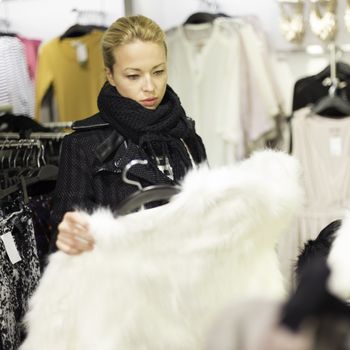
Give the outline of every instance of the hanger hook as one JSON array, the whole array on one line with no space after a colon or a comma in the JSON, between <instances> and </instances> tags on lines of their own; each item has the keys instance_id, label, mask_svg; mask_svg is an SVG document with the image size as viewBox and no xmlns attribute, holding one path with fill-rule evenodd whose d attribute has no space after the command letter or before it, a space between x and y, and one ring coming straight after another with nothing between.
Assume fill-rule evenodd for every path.
<instances>
[{"instance_id":1,"label":"hanger hook","mask_svg":"<svg viewBox=\"0 0 350 350\"><path fill-rule=\"evenodd\" d=\"M127 164L123 170L122 177L123 181L131 185L137 186L137 187L140 191L142 188L142 187L141 183L127 178L127 173L130 169L133 166L139 164L144 165L148 164L148 161L146 160L145 160L136 159L132 160Z\"/></svg>"}]
</instances>

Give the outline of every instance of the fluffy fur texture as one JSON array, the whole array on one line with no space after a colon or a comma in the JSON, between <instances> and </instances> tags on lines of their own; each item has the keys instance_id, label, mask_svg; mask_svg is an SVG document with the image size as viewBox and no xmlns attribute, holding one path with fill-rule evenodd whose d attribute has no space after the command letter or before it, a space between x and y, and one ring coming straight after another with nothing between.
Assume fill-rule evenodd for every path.
<instances>
[{"instance_id":1,"label":"fluffy fur texture","mask_svg":"<svg viewBox=\"0 0 350 350\"><path fill-rule=\"evenodd\" d=\"M181 192L167 205L116 218L107 210L100 210L90 216L91 228L96 240L96 245L93 251L77 256L69 256L61 252L53 254L39 286L30 303L30 310L26 317L29 335L20 350L92 350L139 349L162 350L202 349L207 331L220 310L234 299L246 297L265 297L280 298L284 297L283 283L275 250L277 240L296 212L302 196L297 162L287 154L267 150L255 153L252 157L236 165L211 170L205 167L190 172L184 179Z\"/></svg>"},{"instance_id":2,"label":"fluffy fur texture","mask_svg":"<svg viewBox=\"0 0 350 350\"><path fill-rule=\"evenodd\" d=\"M350 211L347 211L339 229L336 233L336 237L334 241L328 257L328 265L330 266L331 272L328 285L331 292L337 296L341 298L346 300L350 300L350 280L349 276L350 270L350 256L349 252L350 248Z\"/></svg>"}]
</instances>

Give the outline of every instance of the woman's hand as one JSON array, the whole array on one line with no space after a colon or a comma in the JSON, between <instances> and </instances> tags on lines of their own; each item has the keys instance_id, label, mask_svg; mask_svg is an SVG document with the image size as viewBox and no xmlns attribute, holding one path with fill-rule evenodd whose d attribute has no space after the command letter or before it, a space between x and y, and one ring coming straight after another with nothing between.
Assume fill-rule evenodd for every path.
<instances>
[{"instance_id":1,"label":"woman's hand","mask_svg":"<svg viewBox=\"0 0 350 350\"><path fill-rule=\"evenodd\" d=\"M70 255L77 255L83 253L81 252L92 250L94 245L94 240L89 230L89 226L88 221L86 217L83 213L75 212L67 212L64 216L62 221L58 226L58 234L56 244L57 248Z\"/></svg>"}]
</instances>

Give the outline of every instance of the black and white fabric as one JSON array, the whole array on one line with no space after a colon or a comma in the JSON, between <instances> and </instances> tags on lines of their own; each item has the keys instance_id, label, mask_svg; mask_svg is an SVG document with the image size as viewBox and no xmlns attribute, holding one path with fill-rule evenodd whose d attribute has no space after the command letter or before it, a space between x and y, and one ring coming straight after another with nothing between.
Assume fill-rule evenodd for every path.
<instances>
[{"instance_id":1,"label":"black and white fabric","mask_svg":"<svg viewBox=\"0 0 350 350\"><path fill-rule=\"evenodd\" d=\"M13 113L18 114L27 115L33 117L34 115L34 87L29 75L24 48L22 42L17 37L7 36L0 36L0 105L10 105Z\"/></svg>"},{"instance_id":2,"label":"black and white fabric","mask_svg":"<svg viewBox=\"0 0 350 350\"><path fill-rule=\"evenodd\" d=\"M173 170L169 162L169 159L165 156L160 156L156 158L158 169L162 172L172 180L174 180Z\"/></svg>"},{"instance_id":3,"label":"black and white fabric","mask_svg":"<svg viewBox=\"0 0 350 350\"><path fill-rule=\"evenodd\" d=\"M13 211L18 209L17 205L11 204L0 207L0 237L2 238L7 234L12 236L21 260L15 263L12 263L3 239L0 239L0 349L5 350L17 350L24 338L24 330L21 323L24 315L27 310L28 301L38 284L40 276L40 268L36 245L32 220L29 209L23 205L19 211Z\"/></svg>"}]
</instances>

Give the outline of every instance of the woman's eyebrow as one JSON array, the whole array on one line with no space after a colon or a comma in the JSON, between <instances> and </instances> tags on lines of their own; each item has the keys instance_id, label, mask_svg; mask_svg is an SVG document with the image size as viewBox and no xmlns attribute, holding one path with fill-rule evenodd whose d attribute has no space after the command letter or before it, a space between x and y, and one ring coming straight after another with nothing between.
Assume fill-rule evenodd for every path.
<instances>
[{"instance_id":1,"label":"woman's eyebrow","mask_svg":"<svg viewBox=\"0 0 350 350\"><path fill-rule=\"evenodd\" d=\"M122 70L124 71L130 70L134 71L138 71L138 72L142 71L141 69L137 68L129 67L127 67ZM165 65L165 62L161 62L163 63L158 64L151 68L154 69L160 67L160 66Z\"/></svg>"}]
</instances>

